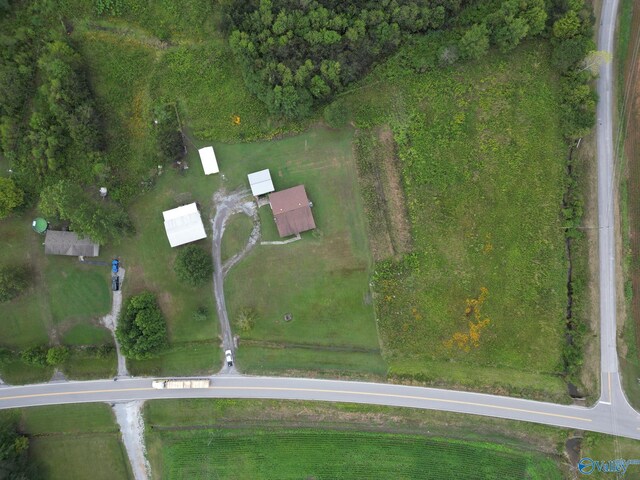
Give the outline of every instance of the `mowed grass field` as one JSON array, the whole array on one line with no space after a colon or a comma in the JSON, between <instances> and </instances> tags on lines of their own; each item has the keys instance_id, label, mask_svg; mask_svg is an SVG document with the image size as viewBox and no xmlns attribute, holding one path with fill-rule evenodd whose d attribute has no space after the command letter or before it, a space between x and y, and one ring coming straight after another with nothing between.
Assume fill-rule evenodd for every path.
<instances>
[{"instance_id":1,"label":"mowed grass field","mask_svg":"<svg viewBox=\"0 0 640 480\"><path fill-rule=\"evenodd\" d=\"M154 477L174 479L191 478L275 478L304 478L328 479L341 478L383 479L392 478L537 478L542 479L563 478L557 462L560 456L552 450L563 435L560 430L534 425L528 433L520 432L517 423L451 414L398 408L314 402L227 400L171 400L148 402L145 408L147 449Z\"/></svg>"},{"instance_id":2,"label":"mowed grass field","mask_svg":"<svg viewBox=\"0 0 640 480\"><path fill-rule=\"evenodd\" d=\"M375 86L361 88L350 100L357 124L365 126L386 121L391 124L398 149L413 238L413 252L397 261L378 262L375 268L376 305L385 358L389 363L392 378L412 378L428 382L560 399L566 391L559 377L562 370L561 357L567 299L567 264L561 218L567 149L560 134L557 80L549 64L549 46L533 41L504 56L494 52L479 63L472 62L417 74L407 66L418 60L421 50L402 50L368 80ZM385 114L361 106L380 98L390 111ZM393 74L393 83L386 79Z\"/></svg>"},{"instance_id":3,"label":"mowed grass field","mask_svg":"<svg viewBox=\"0 0 640 480\"><path fill-rule=\"evenodd\" d=\"M553 461L545 461L536 455L529 455L492 444L477 442L464 442L442 439L428 439L422 436L306 429L288 430L219 429L179 432L163 432L163 478L176 479L240 478L271 479L276 471L279 479L315 478L320 479L346 478L363 479L381 479L450 478L469 479L480 478L543 479L562 478Z\"/></svg>"},{"instance_id":4,"label":"mowed grass field","mask_svg":"<svg viewBox=\"0 0 640 480\"><path fill-rule=\"evenodd\" d=\"M16 422L19 431L28 437L30 448L30 461L36 465L36 470L41 477L48 480L77 478L112 479L127 479L132 478L125 449L120 440L120 432L110 408L104 404L79 404L0 411L0 418Z\"/></svg>"},{"instance_id":5,"label":"mowed grass field","mask_svg":"<svg viewBox=\"0 0 640 480\"><path fill-rule=\"evenodd\" d=\"M54 343L56 339L64 344L67 332L79 327L93 332L92 336L83 338L87 343L74 342L75 345L99 345L113 342L108 332L98 324L99 318L109 312L111 305L111 293L109 281L109 266L82 265L76 257L44 255L44 237L35 233L31 228L31 220L35 214L29 210L24 216L7 218L0 222L0 235L3 239L3 247L0 251L0 266L23 265L30 269L31 286L18 298L2 304L0 318L0 346L16 352L35 345ZM0 365L0 375L7 383L22 383L46 380L51 377L52 369L28 366L17 359ZM95 364L96 370L92 376L102 376L113 369L110 363L102 361ZM73 369L78 366L73 358L65 366L71 367L67 373L73 378ZM90 371L95 359L86 357L82 362ZM97 260L108 261L103 253Z\"/></svg>"},{"instance_id":6,"label":"mowed grass field","mask_svg":"<svg viewBox=\"0 0 640 480\"><path fill-rule=\"evenodd\" d=\"M278 141L233 145L219 145L216 149L221 169L226 178L225 188L232 189L238 185L248 187L246 173L269 167L276 191L303 184L313 205L312 210L317 228L303 234L300 241L284 245L257 245L244 260L231 270L225 280L226 303L232 323L242 309L253 309L257 317L253 328L247 332L234 331L241 337L237 357L239 367L246 371L264 372L293 370L384 375L386 367L380 355L371 297L369 290L370 259L352 152L352 133L348 131L333 131L322 128L313 128L306 133ZM260 208L260 219L264 226L266 240L275 240L273 218L268 205ZM292 314L292 321L283 320L286 313ZM248 238L249 225L245 225L245 243ZM231 234L235 236L233 224Z\"/></svg>"}]
</instances>

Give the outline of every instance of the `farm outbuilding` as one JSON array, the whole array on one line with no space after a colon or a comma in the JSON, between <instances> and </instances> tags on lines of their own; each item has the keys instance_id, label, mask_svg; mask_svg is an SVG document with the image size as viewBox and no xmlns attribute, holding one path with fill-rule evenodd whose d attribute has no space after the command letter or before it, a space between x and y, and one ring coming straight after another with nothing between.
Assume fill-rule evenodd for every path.
<instances>
[{"instance_id":1,"label":"farm outbuilding","mask_svg":"<svg viewBox=\"0 0 640 480\"><path fill-rule=\"evenodd\" d=\"M248 178L250 185L252 193L255 197L265 194L273 192L275 189L271 177L269 169L265 169L260 171L248 174Z\"/></svg>"},{"instance_id":2,"label":"farm outbuilding","mask_svg":"<svg viewBox=\"0 0 640 480\"><path fill-rule=\"evenodd\" d=\"M82 256L89 257L94 257L99 255L99 245L88 238L79 238L77 234L73 232L47 230L45 237L45 254L50 255Z\"/></svg>"},{"instance_id":3,"label":"farm outbuilding","mask_svg":"<svg viewBox=\"0 0 640 480\"><path fill-rule=\"evenodd\" d=\"M280 237L285 237L296 234L316 228L315 222L311 210L312 205L307 196L305 188L302 184L298 186L269 194L269 200Z\"/></svg>"},{"instance_id":4,"label":"farm outbuilding","mask_svg":"<svg viewBox=\"0 0 640 480\"><path fill-rule=\"evenodd\" d=\"M215 174L219 172L219 168L217 162L216 156L212 146L199 149L199 153L201 161L205 175Z\"/></svg>"},{"instance_id":5,"label":"farm outbuilding","mask_svg":"<svg viewBox=\"0 0 640 480\"><path fill-rule=\"evenodd\" d=\"M192 203L163 212L165 228L171 247L174 247L202 239L206 237L206 235L200 213L195 203Z\"/></svg>"}]
</instances>

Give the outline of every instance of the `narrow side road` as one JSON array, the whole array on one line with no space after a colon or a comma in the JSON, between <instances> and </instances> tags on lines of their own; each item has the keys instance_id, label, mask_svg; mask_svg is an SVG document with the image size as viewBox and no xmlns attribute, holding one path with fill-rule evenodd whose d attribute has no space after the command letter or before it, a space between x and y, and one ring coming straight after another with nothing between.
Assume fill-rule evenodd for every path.
<instances>
[{"instance_id":1,"label":"narrow side road","mask_svg":"<svg viewBox=\"0 0 640 480\"><path fill-rule=\"evenodd\" d=\"M144 403L141 401L134 401L125 403L117 403L112 406L113 410L120 428L123 441L129 460L135 480L147 480L149 476L150 468L145 455L144 426L141 411Z\"/></svg>"}]
</instances>

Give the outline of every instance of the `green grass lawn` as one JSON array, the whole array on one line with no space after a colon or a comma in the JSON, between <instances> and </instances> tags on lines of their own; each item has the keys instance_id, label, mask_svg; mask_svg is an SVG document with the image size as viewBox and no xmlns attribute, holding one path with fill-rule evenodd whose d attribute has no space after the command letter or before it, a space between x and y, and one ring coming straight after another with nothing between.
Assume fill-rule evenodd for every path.
<instances>
[{"instance_id":1,"label":"green grass lawn","mask_svg":"<svg viewBox=\"0 0 640 480\"><path fill-rule=\"evenodd\" d=\"M390 122L397 142L414 243L414 252L398 262L389 261L376 264L376 306L385 358L390 364L390 375L494 391L501 391L559 399L566 393L560 378L566 297L567 264L561 218L567 149L560 132L557 81L549 63L549 45L532 41L506 56L493 53L483 60L417 74L405 65L421 51L402 50L367 81L379 81L350 96L357 125L368 126L373 122ZM386 114L357 107L380 97L390 108ZM388 77L397 88L390 92Z\"/></svg>"},{"instance_id":2,"label":"green grass lawn","mask_svg":"<svg viewBox=\"0 0 640 480\"><path fill-rule=\"evenodd\" d=\"M37 407L15 410L4 410L0 412L0 418L9 419L17 423L19 431L28 436L30 447L30 461L36 463L36 470L43 478L52 479L84 478L109 479L130 479L131 475L125 450L120 440L120 432L109 407L104 404L79 404L45 407Z\"/></svg>"},{"instance_id":3,"label":"green grass lawn","mask_svg":"<svg viewBox=\"0 0 640 480\"><path fill-rule=\"evenodd\" d=\"M69 357L62 366L62 369L67 378L77 380L101 379L113 377L117 374L117 359L115 350L103 358L99 358L85 351L81 350L79 351L72 351Z\"/></svg>"},{"instance_id":4,"label":"green grass lawn","mask_svg":"<svg viewBox=\"0 0 640 480\"><path fill-rule=\"evenodd\" d=\"M566 431L538 425L450 413L391 407L336 403L262 400L167 400L146 402L144 411L148 455L155 478L272 478L275 471L282 478L561 478L562 456L558 449L566 437Z\"/></svg>"},{"instance_id":5,"label":"green grass lawn","mask_svg":"<svg viewBox=\"0 0 640 480\"><path fill-rule=\"evenodd\" d=\"M57 324L64 322L73 322L78 319L97 316L105 316L111 309L111 295L110 272L109 267L89 265L78 265L75 257L64 257L56 256L49 258L45 274L45 280L47 284L53 322Z\"/></svg>"},{"instance_id":6,"label":"green grass lawn","mask_svg":"<svg viewBox=\"0 0 640 480\"><path fill-rule=\"evenodd\" d=\"M162 478L243 478L264 479L271 478L276 471L280 479L311 478L413 479L418 478L534 478L543 479L562 478L559 470L553 461L484 442L463 442L419 436L307 429L289 430L271 429L267 431L256 429L242 429L226 430L214 430L162 433L163 451Z\"/></svg>"},{"instance_id":7,"label":"green grass lawn","mask_svg":"<svg viewBox=\"0 0 640 480\"><path fill-rule=\"evenodd\" d=\"M240 214L232 216L226 225L221 246L221 258L223 263L241 251L246 245L253 227L253 221L249 216Z\"/></svg>"},{"instance_id":8,"label":"green grass lawn","mask_svg":"<svg viewBox=\"0 0 640 480\"><path fill-rule=\"evenodd\" d=\"M87 324L78 324L66 331L63 338L63 343L76 346L79 345L98 345L112 342L112 334L105 328Z\"/></svg>"},{"instance_id":9,"label":"green grass lawn","mask_svg":"<svg viewBox=\"0 0 640 480\"><path fill-rule=\"evenodd\" d=\"M56 256L44 256L43 237L32 231L30 223L34 213L30 211L21 217L11 217L0 221L0 235L3 239L3 247L0 251L0 265L27 265L30 270L31 286L22 296L1 305L0 326L0 346L17 351L39 344L48 344L55 338L65 343L68 333L76 328L91 330L98 319L109 311L111 306L111 296L108 267L81 264L76 257ZM51 368L30 367L17 360L0 366L0 376L8 383L27 383L48 380L53 372ZM100 344L111 341L104 329L98 329L99 335L83 338L84 344ZM72 333L70 344L74 344ZM98 260L108 260L102 256Z\"/></svg>"},{"instance_id":10,"label":"green grass lawn","mask_svg":"<svg viewBox=\"0 0 640 480\"><path fill-rule=\"evenodd\" d=\"M314 206L313 211L317 229L302 235L302 240L286 245L258 245L244 260L234 267L225 279L226 302L232 322L242 308L252 308L258 313L254 328L250 332L241 333L241 346L238 351L238 366L247 371L319 370L343 371L347 370L339 359L349 358L349 349L372 352L366 355L355 353L346 363L360 373L369 370L379 375L385 370L377 352L379 347L368 287L370 264L361 205L358 196L351 146L352 136L350 131L333 131L315 128L304 134L277 141L232 145L220 144L216 150L228 189L247 185L246 173L269 167L277 191L303 183ZM285 345L302 344L312 349L314 345L344 347L344 352L337 356L325 349L292 352L278 347ZM260 217L270 240L273 234L273 219L266 207L261 207ZM294 319L286 323L283 316L289 312Z\"/></svg>"}]
</instances>

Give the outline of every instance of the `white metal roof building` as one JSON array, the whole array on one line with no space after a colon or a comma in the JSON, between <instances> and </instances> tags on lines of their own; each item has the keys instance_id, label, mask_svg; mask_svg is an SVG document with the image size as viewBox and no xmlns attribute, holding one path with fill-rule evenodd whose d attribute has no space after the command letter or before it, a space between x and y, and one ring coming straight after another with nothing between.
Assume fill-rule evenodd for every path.
<instances>
[{"instance_id":1,"label":"white metal roof building","mask_svg":"<svg viewBox=\"0 0 640 480\"><path fill-rule=\"evenodd\" d=\"M257 197L257 196L272 192L275 190L272 181L269 169L265 169L257 172L248 174L248 177L251 189L253 195Z\"/></svg>"},{"instance_id":2,"label":"white metal roof building","mask_svg":"<svg viewBox=\"0 0 640 480\"><path fill-rule=\"evenodd\" d=\"M180 207L163 212L165 228L171 247L174 247L202 239L206 237L203 223L199 212L195 203L191 203Z\"/></svg>"},{"instance_id":3,"label":"white metal roof building","mask_svg":"<svg viewBox=\"0 0 640 480\"><path fill-rule=\"evenodd\" d=\"M199 149L199 153L201 161L205 175L215 174L219 172L219 168L217 162L213 148L210 146Z\"/></svg>"}]
</instances>

